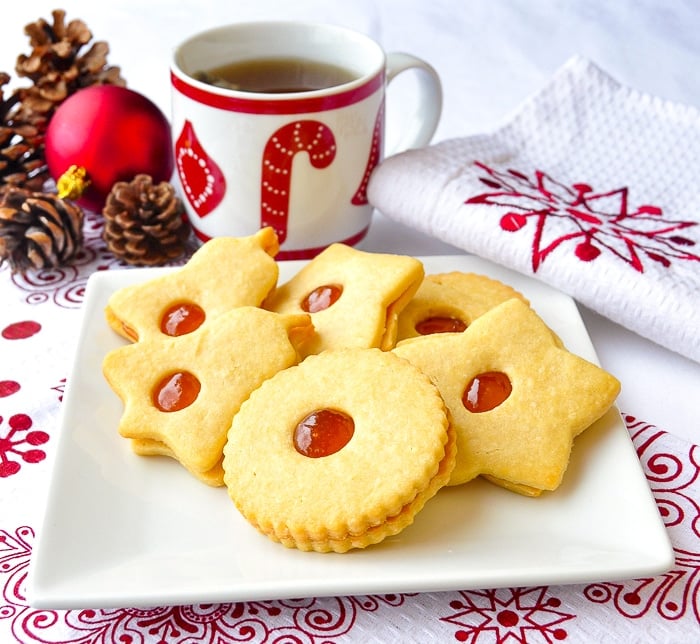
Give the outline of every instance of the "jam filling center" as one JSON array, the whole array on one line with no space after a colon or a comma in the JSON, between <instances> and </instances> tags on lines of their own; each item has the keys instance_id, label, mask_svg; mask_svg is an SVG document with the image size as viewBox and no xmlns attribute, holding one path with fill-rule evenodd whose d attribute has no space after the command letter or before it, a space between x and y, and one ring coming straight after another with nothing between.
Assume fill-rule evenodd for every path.
<instances>
[{"instance_id":1,"label":"jam filling center","mask_svg":"<svg viewBox=\"0 0 700 644\"><path fill-rule=\"evenodd\" d=\"M206 315L203 309L196 304L192 303L184 303L180 302L173 305L165 311L161 319L160 329L166 335L175 337L187 334L192 332L201 326L205 319Z\"/></svg>"},{"instance_id":2,"label":"jam filling center","mask_svg":"<svg viewBox=\"0 0 700 644\"><path fill-rule=\"evenodd\" d=\"M293 440L296 451L305 456L312 458L319 458L331 455L342 449L350 440L354 433L354 422L351 417L340 411L329 409L319 409L306 416L295 428Z\"/></svg>"},{"instance_id":3,"label":"jam filling center","mask_svg":"<svg viewBox=\"0 0 700 644\"><path fill-rule=\"evenodd\" d=\"M201 384L197 377L187 371L180 371L168 375L159 382L152 394L153 402L157 409L164 412L173 412L182 410L192 404L197 398L201 388Z\"/></svg>"},{"instance_id":4,"label":"jam filling center","mask_svg":"<svg viewBox=\"0 0 700 644\"><path fill-rule=\"evenodd\" d=\"M315 313L326 309L333 305L339 298L342 293L343 289L341 285L333 284L318 286L305 297L301 304L301 308L308 313Z\"/></svg>"},{"instance_id":5,"label":"jam filling center","mask_svg":"<svg viewBox=\"0 0 700 644\"><path fill-rule=\"evenodd\" d=\"M492 410L504 402L511 395L512 387L510 380L506 374L498 371L491 371L482 373L474 377L468 384L462 396L462 402L467 410L474 413L480 413Z\"/></svg>"},{"instance_id":6,"label":"jam filling center","mask_svg":"<svg viewBox=\"0 0 700 644\"><path fill-rule=\"evenodd\" d=\"M447 316L433 316L420 321L415 326L415 330L422 335L428 335L437 333L462 332L467 328L467 324L463 320Z\"/></svg>"}]
</instances>

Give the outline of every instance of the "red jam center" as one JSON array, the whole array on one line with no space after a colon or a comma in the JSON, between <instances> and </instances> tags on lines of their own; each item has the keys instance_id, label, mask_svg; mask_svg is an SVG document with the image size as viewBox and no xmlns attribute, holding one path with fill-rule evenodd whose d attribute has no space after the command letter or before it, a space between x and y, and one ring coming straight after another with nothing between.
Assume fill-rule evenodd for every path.
<instances>
[{"instance_id":1,"label":"red jam center","mask_svg":"<svg viewBox=\"0 0 700 644\"><path fill-rule=\"evenodd\" d=\"M161 319L161 331L168 336L180 336L190 333L198 328L205 321L205 313L203 309L196 304L190 303L177 303L167 309Z\"/></svg>"},{"instance_id":2,"label":"red jam center","mask_svg":"<svg viewBox=\"0 0 700 644\"><path fill-rule=\"evenodd\" d=\"M486 372L478 375L471 380L464 391L462 398L462 402L467 410L474 413L479 413L489 411L497 407L505 401L509 396L512 390L512 386L510 380L505 373L495 372Z\"/></svg>"},{"instance_id":3,"label":"red jam center","mask_svg":"<svg viewBox=\"0 0 700 644\"><path fill-rule=\"evenodd\" d=\"M173 412L181 410L189 406L196 400L201 388L201 384L197 377L187 371L182 371L173 373L163 378L154 390L152 395L154 404L160 411L167 412Z\"/></svg>"},{"instance_id":4,"label":"red jam center","mask_svg":"<svg viewBox=\"0 0 700 644\"><path fill-rule=\"evenodd\" d=\"M423 319L415 325L415 330L422 335L428 335L437 333L462 332L467 328L467 324L463 321L459 319L445 316L437 316Z\"/></svg>"},{"instance_id":5,"label":"red jam center","mask_svg":"<svg viewBox=\"0 0 700 644\"><path fill-rule=\"evenodd\" d=\"M352 438L354 431L354 420L343 412L329 409L320 409L306 416L297 426L294 433L294 446L298 453L311 458L318 458L331 455L342 449Z\"/></svg>"},{"instance_id":6,"label":"red jam center","mask_svg":"<svg viewBox=\"0 0 700 644\"><path fill-rule=\"evenodd\" d=\"M306 296L302 302L301 306L304 311L309 313L313 313L327 309L336 302L342 293L343 290L341 285L330 284L317 287Z\"/></svg>"}]
</instances>

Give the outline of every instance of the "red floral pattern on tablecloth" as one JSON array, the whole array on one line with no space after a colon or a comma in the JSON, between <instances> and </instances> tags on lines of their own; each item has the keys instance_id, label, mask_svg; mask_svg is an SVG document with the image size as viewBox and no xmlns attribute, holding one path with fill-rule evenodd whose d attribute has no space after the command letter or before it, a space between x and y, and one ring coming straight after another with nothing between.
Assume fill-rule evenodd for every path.
<instances>
[{"instance_id":1,"label":"red floral pattern on tablecloth","mask_svg":"<svg viewBox=\"0 0 700 644\"><path fill-rule=\"evenodd\" d=\"M31 415L22 411L16 411L7 416L0 413L0 479L7 478L20 472L24 465L35 464L43 461L46 457L46 452L43 446L49 439L49 433L35 427ZM0 342L8 341L15 342L29 339L41 332L41 324L33 320L21 320L8 324L0 330ZM23 385L15 379L2 379L0 383L0 399L9 398L22 390Z\"/></svg>"},{"instance_id":2,"label":"red floral pattern on tablecloth","mask_svg":"<svg viewBox=\"0 0 700 644\"><path fill-rule=\"evenodd\" d=\"M540 169L534 169L531 174L515 169L498 170L476 160L475 165L480 171L479 182L489 190L465 199L465 204L493 206L500 217L499 226L503 232L515 234L529 229L531 236L531 264L533 272L537 272L541 264L558 248L573 244L575 257L584 262L593 261L604 252L615 256L640 273L645 271L645 262L668 268L676 261L700 261L700 256L690 251L696 242L681 231L697 226L697 221L678 221L665 218L661 207L650 204L632 205L629 188L625 186L611 189L597 190L587 183L564 183Z\"/></svg>"},{"instance_id":3,"label":"red floral pattern on tablecloth","mask_svg":"<svg viewBox=\"0 0 700 644\"><path fill-rule=\"evenodd\" d=\"M46 453L42 446L49 441L49 433L33 428L33 420L28 414L18 413L9 417L6 422L4 418L0 415L0 479L8 477L18 473L24 464L29 464L41 462L46 458Z\"/></svg>"},{"instance_id":4,"label":"red floral pattern on tablecloth","mask_svg":"<svg viewBox=\"0 0 700 644\"><path fill-rule=\"evenodd\" d=\"M629 415L625 419L678 557L674 569L658 577L618 583L493 589L438 593L318 598L127 609L40 610L29 607L23 592L34 538L33 528L0 526L0 627L20 642L42 642L46 644L132 644L154 642L177 644L242 642L267 643L327 644L360 641L438 641L477 644L524 644L586 641L576 629L590 605L598 606L595 618L602 632L614 632L616 620L635 620L635 632L645 632L645 619L654 620L655 628L665 624L670 630L669 641L680 641L700 623L700 509L697 502L700 477L700 448L672 436ZM410 617L420 623L420 631L410 622Z\"/></svg>"},{"instance_id":5,"label":"red floral pattern on tablecloth","mask_svg":"<svg viewBox=\"0 0 700 644\"><path fill-rule=\"evenodd\" d=\"M108 250L102 239L103 221L101 216L86 210L85 217L83 247L69 265L25 273L10 273L9 278L17 289L25 294L24 299L27 304L35 305L51 303L61 308L74 309L80 308L84 299L85 289L89 276L96 271L118 268L130 268L130 266L117 258ZM172 265L182 265L196 248L196 240L189 244L185 255L172 263ZM7 265L0 269L10 271Z\"/></svg>"},{"instance_id":6,"label":"red floral pattern on tablecloth","mask_svg":"<svg viewBox=\"0 0 700 644\"><path fill-rule=\"evenodd\" d=\"M101 270L118 267L122 265L107 249L101 238L103 223L101 217L86 210L85 216L83 248L79 251L70 265L25 273L14 273L9 276L15 287L24 293L25 303L35 305L50 302L62 308L79 308L83 302L85 286L89 275L96 270Z\"/></svg>"},{"instance_id":7,"label":"red floral pattern on tablecloth","mask_svg":"<svg viewBox=\"0 0 700 644\"><path fill-rule=\"evenodd\" d=\"M665 433L631 416L626 416L625 421L631 434L661 515L673 541L676 561L673 570L654 578L640 579L626 584L614 583L601 583L588 585L583 592L591 602L612 605L621 614L629 618L639 618L648 613L656 614L666 620L677 620L691 615L700 625L700 507L698 503L700 483L700 447L690 444L687 453L675 453L664 444Z\"/></svg>"}]
</instances>

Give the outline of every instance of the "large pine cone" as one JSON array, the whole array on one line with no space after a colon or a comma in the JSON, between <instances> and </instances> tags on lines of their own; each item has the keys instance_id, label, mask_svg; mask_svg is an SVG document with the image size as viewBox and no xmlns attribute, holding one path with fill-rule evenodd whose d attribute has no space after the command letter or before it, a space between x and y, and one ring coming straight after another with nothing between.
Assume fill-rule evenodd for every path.
<instances>
[{"instance_id":1,"label":"large pine cone","mask_svg":"<svg viewBox=\"0 0 700 644\"><path fill-rule=\"evenodd\" d=\"M139 174L130 182L116 182L108 196L102 212L105 222L103 238L108 248L114 255L130 264L144 266L151 266L164 264L183 255L191 229L184 215L184 207L170 183L164 182L154 185L150 175Z\"/></svg>"},{"instance_id":2,"label":"large pine cone","mask_svg":"<svg viewBox=\"0 0 700 644\"><path fill-rule=\"evenodd\" d=\"M31 269L52 268L67 264L82 249L83 239L82 231L84 216L82 209L74 203L60 198L56 195L10 188L5 191L0 201L0 266L6 260L14 272L25 272Z\"/></svg>"},{"instance_id":3,"label":"large pine cone","mask_svg":"<svg viewBox=\"0 0 700 644\"><path fill-rule=\"evenodd\" d=\"M18 57L15 68L18 76L31 79L33 86L20 89L22 119L44 129L57 106L73 93L88 86L108 84L125 86L127 82L120 76L120 67L107 66L108 43L96 40L87 50L83 51L92 39L92 34L84 22L76 19L65 23L65 11L58 9L52 12L53 20L52 25L42 18L25 26L25 32L29 37L32 50L29 56L22 54Z\"/></svg>"},{"instance_id":4,"label":"large pine cone","mask_svg":"<svg viewBox=\"0 0 700 644\"><path fill-rule=\"evenodd\" d=\"M9 82L10 78L8 74L0 72L0 189L9 186L22 187L32 191L40 191L48 177L48 170L44 159L42 137L38 129L35 125L23 122L19 115L20 107L18 94L14 93L6 99L4 95L4 86Z\"/></svg>"}]
</instances>

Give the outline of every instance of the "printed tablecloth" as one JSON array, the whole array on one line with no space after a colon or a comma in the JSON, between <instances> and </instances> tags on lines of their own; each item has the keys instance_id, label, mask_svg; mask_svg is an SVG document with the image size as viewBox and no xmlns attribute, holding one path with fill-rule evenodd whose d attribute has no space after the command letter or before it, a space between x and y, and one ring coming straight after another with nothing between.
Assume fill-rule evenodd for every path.
<instances>
[{"instance_id":1,"label":"printed tablecloth","mask_svg":"<svg viewBox=\"0 0 700 644\"><path fill-rule=\"evenodd\" d=\"M608 324L597 324L598 341L610 344L606 357L624 373L621 400L630 401L623 415L673 544L676 560L672 570L655 578L565 586L512 587L419 594L317 598L142 608L39 610L28 605L25 583L45 504L51 463L56 451L63 394L77 340L85 285L90 273L120 267L100 241L101 223L92 216L87 221L85 250L74 266L22 277L0 267L0 624L0 642L100 644L266 642L316 644L352 642L456 642L510 644L569 642L694 642L700 640L700 518L698 427L692 401L696 367ZM110 44L110 63L120 66L130 85L169 112L168 59L175 44L199 30L247 18L299 17L322 6L357 28L364 28L390 51L405 50L425 58L439 71L445 92L444 111L435 141L493 131L524 97L542 87L553 71L574 53L589 58L626 86L690 105L700 106L697 66L699 9L689 2L651 2L519 3L508 0L432 0L359 0L355 2L258 0L252 4L219 0L166 2L65 0L67 17L84 19L96 38ZM29 52L23 26L57 7L53 0L34 0L30 3L12 2L3 6L2 70L12 72L17 54ZM410 228L379 217L366 241L372 249L421 254L454 252ZM668 421L669 427L648 422L661 406L657 417ZM634 191L635 204L650 205Z\"/></svg>"},{"instance_id":2,"label":"printed tablecloth","mask_svg":"<svg viewBox=\"0 0 700 644\"><path fill-rule=\"evenodd\" d=\"M700 620L700 448L634 416L634 409L623 414L674 546L676 562L672 570L656 578L566 586L513 587L433 593L319 598L140 608L41 610L29 606L24 591L35 537L44 508L51 460L56 443L63 393L77 339L86 278L94 271L123 268L105 249L100 237L101 221L88 214L85 249L76 265L27 276L13 275L7 267L0 270L0 454L0 642L87 642L117 644L144 642L191 643L198 642L305 642L311 644L353 642L520 642L658 641L691 642Z\"/></svg>"}]
</instances>

